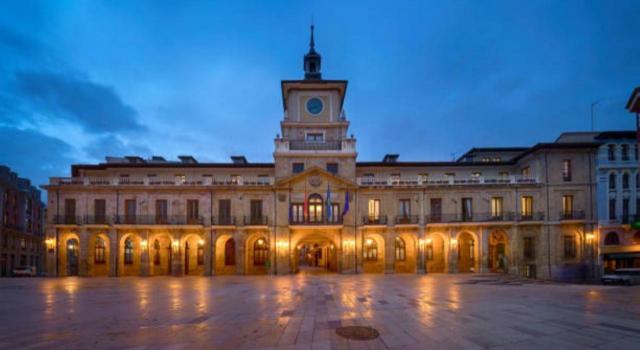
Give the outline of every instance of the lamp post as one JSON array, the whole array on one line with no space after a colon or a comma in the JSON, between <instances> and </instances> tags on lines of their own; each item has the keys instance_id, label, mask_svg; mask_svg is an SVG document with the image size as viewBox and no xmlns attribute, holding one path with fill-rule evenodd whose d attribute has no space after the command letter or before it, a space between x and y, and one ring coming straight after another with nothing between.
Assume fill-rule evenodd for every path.
<instances>
[{"instance_id":1,"label":"lamp post","mask_svg":"<svg viewBox=\"0 0 640 350\"><path fill-rule=\"evenodd\" d=\"M587 244L589 248L590 258L590 265L591 275L592 281L595 277L594 258L594 247L593 243L595 234L591 233L587 233L585 236Z\"/></svg>"}]
</instances>

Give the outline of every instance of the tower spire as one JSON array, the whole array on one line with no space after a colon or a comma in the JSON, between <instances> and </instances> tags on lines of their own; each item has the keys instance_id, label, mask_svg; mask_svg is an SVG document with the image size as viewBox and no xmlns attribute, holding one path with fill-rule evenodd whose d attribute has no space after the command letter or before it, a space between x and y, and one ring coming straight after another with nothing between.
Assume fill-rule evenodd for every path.
<instances>
[{"instance_id":1,"label":"tower spire","mask_svg":"<svg viewBox=\"0 0 640 350\"><path fill-rule=\"evenodd\" d=\"M312 22L310 26L310 48L309 52L315 52L314 32L314 28L313 19Z\"/></svg>"},{"instance_id":2,"label":"tower spire","mask_svg":"<svg viewBox=\"0 0 640 350\"><path fill-rule=\"evenodd\" d=\"M321 56L315 51L315 47L314 32L315 27L312 20L310 27L310 34L309 49L308 53L304 55L304 60L303 65L305 73L305 80L321 80L321 74L320 70L321 66Z\"/></svg>"}]
</instances>

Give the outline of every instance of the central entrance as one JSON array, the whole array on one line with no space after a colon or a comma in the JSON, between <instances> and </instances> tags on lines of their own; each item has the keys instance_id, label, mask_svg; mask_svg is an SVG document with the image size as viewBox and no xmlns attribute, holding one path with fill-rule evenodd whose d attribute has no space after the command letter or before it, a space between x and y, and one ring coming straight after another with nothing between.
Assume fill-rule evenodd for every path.
<instances>
[{"instance_id":1,"label":"central entrance","mask_svg":"<svg viewBox=\"0 0 640 350\"><path fill-rule=\"evenodd\" d=\"M338 272L337 248L331 240L320 236L309 236L300 240L294 248L293 257L296 272L302 274L314 274L333 273Z\"/></svg>"}]
</instances>

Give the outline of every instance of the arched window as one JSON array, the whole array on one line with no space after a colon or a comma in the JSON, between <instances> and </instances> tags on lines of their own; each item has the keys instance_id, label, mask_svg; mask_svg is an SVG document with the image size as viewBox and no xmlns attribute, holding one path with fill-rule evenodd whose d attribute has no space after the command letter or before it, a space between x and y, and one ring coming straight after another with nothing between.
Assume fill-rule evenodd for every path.
<instances>
[{"instance_id":1,"label":"arched window","mask_svg":"<svg viewBox=\"0 0 640 350\"><path fill-rule=\"evenodd\" d=\"M614 232L609 232L605 237L604 244L607 245L618 245L620 244L618 234Z\"/></svg>"},{"instance_id":2,"label":"arched window","mask_svg":"<svg viewBox=\"0 0 640 350\"><path fill-rule=\"evenodd\" d=\"M104 264L106 261L105 257L106 245L104 240L100 237L98 237L95 242L95 246L94 261L95 264Z\"/></svg>"},{"instance_id":3,"label":"arched window","mask_svg":"<svg viewBox=\"0 0 640 350\"><path fill-rule=\"evenodd\" d=\"M640 244L640 231L636 231L632 239L632 243L635 244Z\"/></svg>"},{"instance_id":4,"label":"arched window","mask_svg":"<svg viewBox=\"0 0 640 350\"><path fill-rule=\"evenodd\" d=\"M629 173L624 173L622 177L622 188L625 189L629 189Z\"/></svg>"},{"instance_id":5,"label":"arched window","mask_svg":"<svg viewBox=\"0 0 640 350\"><path fill-rule=\"evenodd\" d=\"M227 266L231 266L235 265L235 240L232 238L226 241L225 246L224 252L225 256L225 265Z\"/></svg>"},{"instance_id":6,"label":"arched window","mask_svg":"<svg viewBox=\"0 0 640 350\"><path fill-rule=\"evenodd\" d=\"M127 264L133 264L133 243L131 239L127 239L125 242L124 251L124 263Z\"/></svg>"},{"instance_id":7,"label":"arched window","mask_svg":"<svg viewBox=\"0 0 640 350\"><path fill-rule=\"evenodd\" d=\"M612 172L609 176L609 189L611 190L615 190L616 188L616 174Z\"/></svg>"},{"instance_id":8,"label":"arched window","mask_svg":"<svg viewBox=\"0 0 640 350\"><path fill-rule=\"evenodd\" d=\"M365 242L364 257L365 260L374 261L378 260L378 253L377 244L376 240L371 238L367 238Z\"/></svg>"},{"instance_id":9,"label":"arched window","mask_svg":"<svg viewBox=\"0 0 640 350\"><path fill-rule=\"evenodd\" d=\"M309 196L308 203L308 214L309 222L313 223L314 222L322 222L323 216L323 201L322 197L318 194L313 194Z\"/></svg>"},{"instance_id":10,"label":"arched window","mask_svg":"<svg viewBox=\"0 0 640 350\"><path fill-rule=\"evenodd\" d=\"M197 247L197 264L199 265L203 265L204 263L204 242L200 241L199 240Z\"/></svg>"},{"instance_id":11,"label":"arched window","mask_svg":"<svg viewBox=\"0 0 640 350\"><path fill-rule=\"evenodd\" d=\"M154 250L153 262L156 266L160 265L161 260L160 253L160 242L156 239L154 242L153 246Z\"/></svg>"},{"instance_id":12,"label":"arched window","mask_svg":"<svg viewBox=\"0 0 640 350\"><path fill-rule=\"evenodd\" d=\"M637 173L636 174L635 179L635 183L636 189L640 189L640 172L639 172Z\"/></svg>"},{"instance_id":13,"label":"arched window","mask_svg":"<svg viewBox=\"0 0 640 350\"><path fill-rule=\"evenodd\" d=\"M396 237L395 242L395 257L396 261L405 261L406 259L406 248L404 240L400 237Z\"/></svg>"},{"instance_id":14,"label":"arched window","mask_svg":"<svg viewBox=\"0 0 640 350\"><path fill-rule=\"evenodd\" d=\"M470 259L474 259L475 257L475 241L472 239L470 239L469 242L469 257Z\"/></svg>"},{"instance_id":15,"label":"arched window","mask_svg":"<svg viewBox=\"0 0 640 350\"><path fill-rule=\"evenodd\" d=\"M253 254L254 266L265 266L268 254L268 245L265 239L259 237L254 244L253 250Z\"/></svg>"}]
</instances>

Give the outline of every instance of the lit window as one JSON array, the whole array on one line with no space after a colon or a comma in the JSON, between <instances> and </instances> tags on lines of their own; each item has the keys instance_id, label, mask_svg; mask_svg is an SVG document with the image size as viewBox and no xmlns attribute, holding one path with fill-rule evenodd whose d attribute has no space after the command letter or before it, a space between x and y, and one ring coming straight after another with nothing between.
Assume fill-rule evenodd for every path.
<instances>
[{"instance_id":1,"label":"lit window","mask_svg":"<svg viewBox=\"0 0 640 350\"><path fill-rule=\"evenodd\" d=\"M98 237L95 242L94 263L99 264L103 264L106 262L105 255L106 245L104 239Z\"/></svg>"},{"instance_id":2,"label":"lit window","mask_svg":"<svg viewBox=\"0 0 640 350\"><path fill-rule=\"evenodd\" d=\"M364 259L370 261L377 261L378 257L378 253L377 244L376 240L371 238L367 238L365 242Z\"/></svg>"},{"instance_id":3,"label":"lit window","mask_svg":"<svg viewBox=\"0 0 640 350\"><path fill-rule=\"evenodd\" d=\"M563 163L563 181L571 181L572 177L571 168L571 160L564 160Z\"/></svg>"},{"instance_id":4,"label":"lit window","mask_svg":"<svg viewBox=\"0 0 640 350\"><path fill-rule=\"evenodd\" d=\"M133 243L131 239L127 239L125 242L124 253L124 263L130 265L128 264L133 264L133 250L134 248Z\"/></svg>"},{"instance_id":5,"label":"lit window","mask_svg":"<svg viewBox=\"0 0 640 350\"><path fill-rule=\"evenodd\" d=\"M396 237L395 242L395 257L396 261L405 261L406 259L406 248L405 243L403 239L399 237Z\"/></svg>"},{"instance_id":6,"label":"lit window","mask_svg":"<svg viewBox=\"0 0 640 350\"><path fill-rule=\"evenodd\" d=\"M254 244L253 251L253 258L254 266L265 266L268 256L268 250L269 250L267 241L263 238L258 238Z\"/></svg>"}]
</instances>

